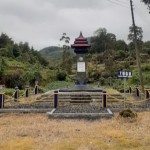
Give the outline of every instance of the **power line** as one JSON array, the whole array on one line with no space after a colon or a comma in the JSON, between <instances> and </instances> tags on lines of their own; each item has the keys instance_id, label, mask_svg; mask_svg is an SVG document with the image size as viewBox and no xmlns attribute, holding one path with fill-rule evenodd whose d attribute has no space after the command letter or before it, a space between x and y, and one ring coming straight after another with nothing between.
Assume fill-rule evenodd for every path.
<instances>
[{"instance_id":1,"label":"power line","mask_svg":"<svg viewBox=\"0 0 150 150\"><path fill-rule=\"evenodd\" d=\"M123 0L124 1L120 0L115 0L123 4L128 5L129 3L128 2Z\"/></svg>"},{"instance_id":2,"label":"power line","mask_svg":"<svg viewBox=\"0 0 150 150\"><path fill-rule=\"evenodd\" d=\"M115 5L122 6L120 7L128 8L128 9L130 8L126 5L119 3L115 1L110 0L106 0L109 2Z\"/></svg>"}]
</instances>

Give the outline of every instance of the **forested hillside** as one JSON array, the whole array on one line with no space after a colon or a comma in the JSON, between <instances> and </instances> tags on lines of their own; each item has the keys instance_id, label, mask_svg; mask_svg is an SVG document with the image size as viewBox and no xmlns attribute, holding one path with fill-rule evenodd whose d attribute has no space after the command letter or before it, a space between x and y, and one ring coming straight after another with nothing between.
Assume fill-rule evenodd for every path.
<instances>
[{"instance_id":1,"label":"forested hillside","mask_svg":"<svg viewBox=\"0 0 150 150\"><path fill-rule=\"evenodd\" d=\"M2 33L0 37L0 81L8 87L14 88L17 84L21 89L26 85L34 85L36 79L39 81L40 85L45 86L49 83L55 81L73 81L76 75L76 61L75 54L72 49L66 49L53 46L42 49L40 52L37 51L26 42L15 43L10 37ZM87 55L87 78L89 83L98 82L102 85L110 85L116 88L122 87L122 81L117 79L117 74L119 69L125 70L129 70L133 72L133 77L129 80L129 84L134 85L139 84L139 80L136 62L136 54L134 45L133 40L133 36L132 27L130 27L128 39L129 43L121 39L117 39L115 34L109 32L104 28L100 28L94 32L94 36L88 37L88 41L90 42L91 46ZM140 50L140 54L142 65L142 70L144 78L144 84L149 86L150 80L150 41L142 41L142 28L137 27L138 33L138 46Z\"/></svg>"},{"instance_id":2,"label":"forested hillside","mask_svg":"<svg viewBox=\"0 0 150 150\"><path fill-rule=\"evenodd\" d=\"M42 57L38 51L36 51L32 46L31 48L27 42L24 42L26 43L20 42L19 44L14 42L9 36L3 33L0 36L0 80L1 84L5 84L7 88L8 87L14 88L16 85L22 88L26 85L33 85L36 79L42 82L47 79L45 75L44 77L42 72L45 72L47 68L49 63Z\"/></svg>"},{"instance_id":3,"label":"forested hillside","mask_svg":"<svg viewBox=\"0 0 150 150\"><path fill-rule=\"evenodd\" d=\"M51 46L49 47L43 48L43 49L39 51L42 56L48 61L49 61L50 65L53 65L60 62L62 58L63 53L63 49L59 47L55 46ZM75 55L72 49L70 49L71 55Z\"/></svg>"},{"instance_id":4,"label":"forested hillside","mask_svg":"<svg viewBox=\"0 0 150 150\"><path fill-rule=\"evenodd\" d=\"M136 56L135 47L133 41L133 31L131 26L129 29L129 34L127 38L129 42L127 43L126 41L119 39L117 39L115 34L111 33L110 33L104 28L100 28L94 32L94 35L88 38L89 43L90 41L91 47L87 56L88 67L87 72L87 77L89 82L93 82L98 81L102 84L107 85L111 83L112 84L116 87L121 86L122 82L117 79L117 74L119 69L125 70L129 70L133 72L133 77L129 81L130 84L139 84L139 80L136 62ZM140 52L141 59L142 65L142 70L144 77L144 84L146 84L150 83L150 78L148 74L150 73L150 41L144 41L142 40L143 34L142 28L140 27L136 27L137 32L138 36L138 45ZM50 48L46 48L41 51L42 55L46 58L47 58L47 56L49 61L59 57L59 58L56 63L61 63L61 55L63 54L63 50L57 47L48 47ZM72 60L73 64L72 66L72 70L68 75L72 75L76 73L76 69L75 65L76 59ZM66 71L64 67L59 66L59 69L62 70ZM54 62L56 62L55 59Z\"/></svg>"}]
</instances>

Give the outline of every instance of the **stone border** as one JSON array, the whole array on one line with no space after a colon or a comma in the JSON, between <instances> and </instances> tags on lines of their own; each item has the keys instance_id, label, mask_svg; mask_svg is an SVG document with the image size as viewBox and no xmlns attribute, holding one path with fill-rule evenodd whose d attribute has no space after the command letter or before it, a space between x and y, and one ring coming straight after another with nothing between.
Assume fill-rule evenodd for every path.
<instances>
[{"instance_id":1,"label":"stone border","mask_svg":"<svg viewBox=\"0 0 150 150\"><path fill-rule=\"evenodd\" d=\"M107 113L54 113L56 109L54 109L50 112L47 112L49 118L72 118L83 119L81 118L89 119L93 119L108 118L112 118L113 116L113 114L109 108L105 109L107 110Z\"/></svg>"},{"instance_id":2,"label":"stone border","mask_svg":"<svg viewBox=\"0 0 150 150\"><path fill-rule=\"evenodd\" d=\"M53 109L51 108L49 109L0 109L0 113L45 113Z\"/></svg>"}]
</instances>

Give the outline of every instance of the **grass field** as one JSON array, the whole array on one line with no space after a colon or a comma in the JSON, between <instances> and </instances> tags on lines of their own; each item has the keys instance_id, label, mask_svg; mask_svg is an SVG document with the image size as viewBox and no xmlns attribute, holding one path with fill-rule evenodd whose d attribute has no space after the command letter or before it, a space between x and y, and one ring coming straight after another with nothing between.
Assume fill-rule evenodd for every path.
<instances>
[{"instance_id":1,"label":"grass field","mask_svg":"<svg viewBox=\"0 0 150 150\"><path fill-rule=\"evenodd\" d=\"M150 150L150 112L142 112L138 113L138 117L136 120L120 119L116 116L118 116L116 113L114 118L109 120L66 120L64 119L60 120L48 119L47 114L0 114L0 150Z\"/></svg>"}]
</instances>

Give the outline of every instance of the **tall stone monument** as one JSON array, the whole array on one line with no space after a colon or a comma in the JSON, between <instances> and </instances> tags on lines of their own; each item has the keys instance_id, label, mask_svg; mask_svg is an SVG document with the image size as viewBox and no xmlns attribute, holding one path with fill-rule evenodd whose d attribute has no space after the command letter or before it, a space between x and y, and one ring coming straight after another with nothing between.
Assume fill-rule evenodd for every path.
<instances>
[{"instance_id":1,"label":"tall stone monument","mask_svg":"<svg viewBox=\"0 0 150 150\"><path fill-rule=\"evenodd\" d=\"M82 33L81 31L79 37L75 39L74 44L71 45L72 48L74 48L74 52L76 53L77 63L77 75L76 79L75 86L67 89L59 90L62 92L88 92L86 91L91 92L99 92L103 90L101 89L96 89L91 87L87 85L87 81L86 74L87 67L86 54L88 53L88 49L90 46L90 44L88 44L87 38L83 37Z\"/></svg>"},{"instance_id":2,"label":"tall stone monument","mask_svg":"<svg viewBox=\"0 0 150 150\"><path fill-rule=\"evenodd\" d=\"M87 38L84 38L81 32L79 36L79 37L75 39L74 45L73 43L71 46L73 49L74 47L74 52L76 53L77 59L77 84L80 85L85 85L87 81L86 76L86 65L87 67L86 60L86 53L88 52L88 48L91 46L88 44Z\"/></svg>"}]
</instances>

